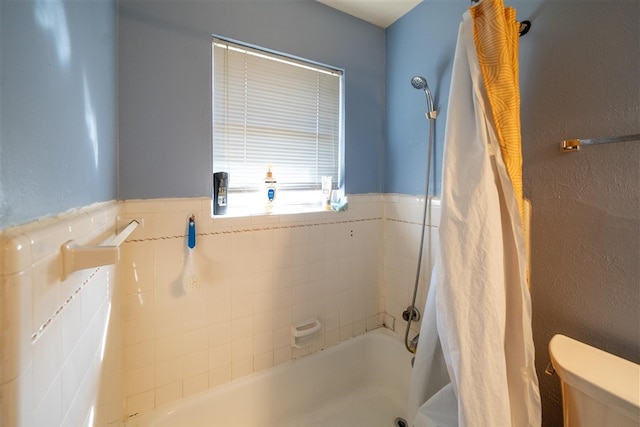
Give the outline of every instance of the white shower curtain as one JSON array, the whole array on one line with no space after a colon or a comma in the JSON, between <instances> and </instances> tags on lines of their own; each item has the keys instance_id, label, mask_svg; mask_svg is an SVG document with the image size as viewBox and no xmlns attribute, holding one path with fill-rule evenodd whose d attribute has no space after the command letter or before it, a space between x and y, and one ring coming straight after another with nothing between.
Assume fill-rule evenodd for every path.
<instances>
[{"instance_id":1,"label":"white shower curtain","mask_svg":"<svg viewBox=\"0 0 640 427\"><path fill-rule=\"evenodd\" d=\"M531 327L531 308L526 276L526 253L517 192L506 169L474 42L473 23L470 13L466 12L460 26L454 62L445 139L442 185L442 211L439 233L440 246L431 280L412 377L407 418L413 426L478 426L482 427L539 426L541 422L539 389L534 364L534 351Z\"/></svg>"}]
</instances>

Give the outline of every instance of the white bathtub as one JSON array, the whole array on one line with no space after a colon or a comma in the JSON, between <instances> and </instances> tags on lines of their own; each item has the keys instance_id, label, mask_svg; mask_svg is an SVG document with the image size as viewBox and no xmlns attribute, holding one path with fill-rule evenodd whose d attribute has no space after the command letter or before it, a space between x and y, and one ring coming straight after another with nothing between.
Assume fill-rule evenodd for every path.
<instances>
[{"instance_id":1,"label":"white bathtub","mask_svg":"<svg viewBox=\"0 0 640 427\"><path fill-rule=\"evenodd\" d=\"M386 329L380 328L316 353L254 374L130 419L126 427L157 426L222 426L226 427L243 426L323 426L368 426L373 427L394 426L394 418L404 416L408 393L411 368L411 357L399 339Z\"/></svg>"}]
</instances>

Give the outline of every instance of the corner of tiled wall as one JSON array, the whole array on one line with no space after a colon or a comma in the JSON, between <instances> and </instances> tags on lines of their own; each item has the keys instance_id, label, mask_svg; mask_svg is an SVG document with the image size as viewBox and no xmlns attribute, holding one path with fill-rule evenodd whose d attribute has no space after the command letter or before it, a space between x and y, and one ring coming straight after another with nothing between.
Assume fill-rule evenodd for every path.
<instances>
[{"instance_id":1,"label":"corner of tiled wall","mask_svg":"<svg viewBox=\"0 0 640 427\"><path fill-rule=\"evenodd\" d=\"M109 421L111 416L121 420L121 402L97 401L98 394L113 395L121 383L121 370L118 364L119 339L116 328L106 328L110 319L117 323L117 310L110 310L114 287L113 266L77 271L62 279L60 247L70 240L85 242L98 242L113 231L119 203L106 202L50 218L2 230L2 273L1 279L2 303L2 317L0 329L2 336L2 381L1 396L3 425L81 425L91 419L98 421ZM107 418L100 419L100 410Z\"/></svg>"}]
</instances>

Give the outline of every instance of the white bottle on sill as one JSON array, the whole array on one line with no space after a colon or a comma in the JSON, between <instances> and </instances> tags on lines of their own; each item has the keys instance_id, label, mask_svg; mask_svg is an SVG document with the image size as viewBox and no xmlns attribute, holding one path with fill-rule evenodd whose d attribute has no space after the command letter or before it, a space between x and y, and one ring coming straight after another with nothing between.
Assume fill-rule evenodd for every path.
<instances>
[{"instance_id":1,"label":"white bottle on sill","mask_svg":"<svg viewBox=\"0 0 640 427\"><path fill-rule=\"evenodd\" d=\"M277 182L273 176L270 165L264 179L264 192L266 201L265 202L265 212L272 212L277 193L276 184Z\"/></svg>"}]
</instances>

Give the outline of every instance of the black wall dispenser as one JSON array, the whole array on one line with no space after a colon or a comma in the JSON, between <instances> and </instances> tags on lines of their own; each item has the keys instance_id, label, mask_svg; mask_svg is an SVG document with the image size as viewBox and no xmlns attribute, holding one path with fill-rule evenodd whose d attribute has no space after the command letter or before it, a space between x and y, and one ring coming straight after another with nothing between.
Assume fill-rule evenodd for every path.
<instances>
[{"instance_id":1,"label":"black wall dispenser","mask_svg":"<svg viewBox=\"0 0 640 427\"><path fill-rule=\"evenodd\" d=\"M227 207L227 203L228 179L229 177L227 172L217 172L213 174L213 211L214 215L225 215Z\"/></svg>"}]
</instances>

